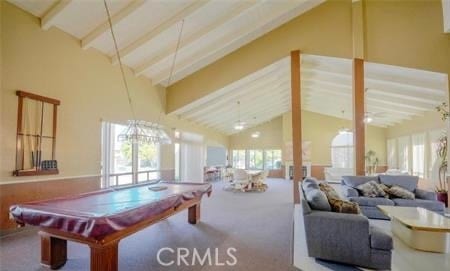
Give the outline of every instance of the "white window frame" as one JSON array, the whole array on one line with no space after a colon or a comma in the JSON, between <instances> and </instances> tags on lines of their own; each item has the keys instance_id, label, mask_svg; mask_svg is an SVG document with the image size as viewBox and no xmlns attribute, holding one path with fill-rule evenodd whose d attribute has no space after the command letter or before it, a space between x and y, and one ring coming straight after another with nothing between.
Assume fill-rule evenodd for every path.
<instances>
[{"instance_id":1,"label":"white window frame","mask_svg":"<svg viewBox=\"0 0 450 271\"><path fill-rule=\"evenodd\" d=\"M156 172L158 173L158 180L161 175L161 149L159 145L155 145L157 149L157 169L151 170L139 171L139 156L139 148L137 143L132 144L132 172L122 173L111 173L112 149L112 142L111 125L121 125L120 123L106 122L102 122L101 129L102 127L102 134L101 139L102 153L101 157L102 159L101 166L102 184L102 188L133 185L154 181L154 179L149 179L149 174ZM132 183L130 184L118 185L118 175L130 174L132 177ZM139 175L144 173L148 174L147 175L148 180L144 181L139 181ZM116 184L111 186L110 178L114 176L116 177Z\"/></svg>"},{"instance_id":2,"label":"white window frame","mask_svg":"<svg viewBox=\"0 0 450 271\"><path fill-rule=\"evenodd\" d=\"M246 168L252 170L262 170L264 169L265 159L264 154L264 150L262 149L250 149L248 150L247 151L247 163ZM261 152L262 156L262 167L260 168L254 167L250 167L250 152Z\"/></svg>"},{"instance_id":3,"label":"white window frame","mask_svg":"<svg viewBox=\"0 0 450 271\"><path fill-rule=\"evenodd\" d=\"M351 132L347 132L347 134L338 134L334 137L333 138L331 142L330 152L331 156L331 163L333 168L350 168L350 169L354 168L354 152L353 133ZM347 161L343 163L345 164L343 165L347 165L347 167L342 167L335 162L334 155L334 151L340 150L342 149L346 150ZM334 141L340 136L342 136L345 135L349 136L352 140L351 144L343 145L334 145Z\"/></svg>"},{"instance_id":4,"label":"white window frame","mask_svg":"<svg viewBox=\"0 0 450 271\"><path fill-rule=\"evenodd\" d=\"M239 154L242 150L244 153L244 168L242 169L246 169L247 167L247 163L248 159L247 150L243 149L233 149L231 153L232 155L232 164L233 168L238 168L235 162L235 152L237 152L239 157Z\"/></svg>"},{"instance_id":5,"label":"white window frame","mask_svg":"<svg viewBox=\"0 0 450 271\"><path fill-rule=\"evenodd\" d=\"M263 166L265 170L277 170L281 169L281 165L280 168L275 168L275 160L273 159L275 150L280 152L280 157L282 160L282 151L279 149L265 149L263 153L263 162L264 162ZM271 152L272 154L272 160L270 164L272 165L272 168L268 168L266 167L267 157L267 152Z\"/></svg>"}]
</instances>

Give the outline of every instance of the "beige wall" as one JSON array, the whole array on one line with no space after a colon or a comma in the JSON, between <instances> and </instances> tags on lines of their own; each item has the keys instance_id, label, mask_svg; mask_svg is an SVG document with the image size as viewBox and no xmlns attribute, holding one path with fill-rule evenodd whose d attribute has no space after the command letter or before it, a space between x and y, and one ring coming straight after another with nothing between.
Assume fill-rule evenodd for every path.
<instances>
[{"instance_id":1,"label":"beige wall","mask_svg":"<svg viewBox=\"0 0 450 271\"><path fill-rule=\"evenodd\" d=\"M24 90L61 100L61 104L59 108L56 155L61 173L56 178L100 174L100 146L101 120L124 122L131 117L118 67L112 65L107 57L92 49L83 51L80 47L80 41L59 30L53 28L48 31L41 30L39 19L4 1L1 8L2 53L1 90L1 144L0 183L12 181L33 181L39 179L35 177L12 177L10 173L14 170L17 105L16 90ZM126 70L138 118L149 121L156 121L165 104L165 89L153 87L150 81L142 77L135 78L130 71ZM229 137L190 123L183 122L174 117L161 116L161 121L169 130L175 127L181 130L204 134L207 141L227 146ZM164 146L163 151L162 168L173 168L173 154L172 147Z\"/></svg>"},{"instance_id":2,"label":"beige wall","mask_svg":"<svg viewBox=\"0 0 450 271\"><path fill-rule=\"evenodd\" d=\"M229 148L232 149L282 149L283 145L283 127L282 118L281 116L270 121L252 128L248 129L236 134L230 136L230 141ZM261 134L259 138L252 138L251 135L254 131L259 131Z\"/></svg>"},{"instance_id":3,"label":"beige wall","mask_svg":"<svg viewBox=\"0 0 450 271\"><path fill-rule=\"evenodd\" d=\"M365 2L366 28L365 34L366 58L368 61L446 73L450 73L450 35L443 33L443 16L441 0L395 1L386 1L370 0Z\"/></svg>"},{"instance_id":4,"label":"beige wall","mask_svg":"<svg viewBox=\"0 0 450 271\"><path fill-rule=\"evenodd\" d=\"M352 1L328 1L263 36L171 86L168 90L167 110L170 112L255 71L288 55L291 50L300 49L303 53L352 58ZM390 1L368 0L365 5L364 52L367 61L422 69L450 74L450 35L442 32L442 22L443 18L440 0L414 1Z\"/></svg>"},{"instance_id":5,"label":"beige wall","mask_svg":"<svg viewBox=\"0 0 450 271\"><path fill-rule=\"evenodd\" d=\"M330 148L332 139L338 134L338 130L343 127L352 128L352 123L351 121L306 111L302 111L302 136L304 141L311 141L311 161L313 165L331 165L331 159ZM369 125L366 132L366 150L374 150L380 160L380 165L386 165L386 129ZM292 141L292 123L291 112L283 114L283 140L286 142Z\"/></svg>"},{"instance_id":6,"label":"beige wall","mask_svg":"<svg viewBox=\"0 0 450 271\"><path fill-rule=\"evenodd\" d=\"M439 129L446 129L445 122L440 119L440 114L434 111L429 111L431 112L427 112L422 116L418 116L410 120L402 122L403 123L393 126L389 127L386 131L386 138L394 138L406 135Z\"/></svg>"}]
</instances>

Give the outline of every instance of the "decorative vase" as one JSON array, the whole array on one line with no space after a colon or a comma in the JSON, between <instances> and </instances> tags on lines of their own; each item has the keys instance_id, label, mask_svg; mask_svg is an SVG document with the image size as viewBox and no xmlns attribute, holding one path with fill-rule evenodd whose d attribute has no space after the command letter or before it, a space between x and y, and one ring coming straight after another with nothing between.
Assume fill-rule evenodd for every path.
<instances>
[{"instance_id":1,"label":"decorative vase","mask_svg":"<svg viewBox=\"0 0 450 271\"><path fill-rule=\"evenodd\" d=\"M437 200L444 203L446 208L447 206L448 208L448 192L437 192Z\"/></svg>"}]
</instances>

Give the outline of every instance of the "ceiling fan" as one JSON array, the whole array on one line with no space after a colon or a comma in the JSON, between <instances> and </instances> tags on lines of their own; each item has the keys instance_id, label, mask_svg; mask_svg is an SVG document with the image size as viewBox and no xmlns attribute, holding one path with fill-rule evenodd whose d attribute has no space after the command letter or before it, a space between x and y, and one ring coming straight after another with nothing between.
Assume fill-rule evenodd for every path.
<instances>
[{"instance_id":1,"label":"ceiling fan","mask_svg":"<svg viewBox=\"0 0 450 271\"><path fill-rule=\"evenodd\" d=\"M364 118L364 122L367 124L371 123L375 120L382 119L386 117L386 112L375 112L367 111L366 109L365 113ZM369 88L365 88L365 94L367 95ZM367 108L367 102L366 104L366 108Z\"/></svg>"},{"instance_id":2,"label":"ceiling fan","mask_svg":"<svg viewBox=\"0 0 450 271\"><path fill-rule=\"evenodd\" d=\"M364 122L368 124L368 123L372 123L373 121L378 119L382 119L386 117L386 112L374 112L366 111L365 114L364 118Z\"/></svg>"}]
</instances>

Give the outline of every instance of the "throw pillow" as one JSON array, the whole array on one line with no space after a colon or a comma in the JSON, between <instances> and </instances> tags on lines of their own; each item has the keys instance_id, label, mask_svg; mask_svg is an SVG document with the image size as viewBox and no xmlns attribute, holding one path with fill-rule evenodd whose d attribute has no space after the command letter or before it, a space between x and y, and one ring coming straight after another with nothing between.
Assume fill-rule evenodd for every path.
<instances>
[{"instance_id":1,"label":"throw pillow","mask_svg":"<svg viewBox=\"0 0 450 271\"><path fill-rule=\"evenodd\" d=\"M358 203L354 202L351 202L339 199L332 199L330 204L333 212L343 213L356 214L360 214L361 212L360 208Z\"/></svg>"},{"instance_id":2,"label":"throw pillow","mask_svg":"<svg viewBox=\"0 0 450 271\"><path fill-rule=\"evenodd\" d=\"M367 197L377 197L377 194L375 186L372 183L372 181L365 183L357 186L356 188L360 193L362 196Z\"/></svg>"},{"instance_id":3,"label":"throw pillow","mask_svg":"<svg viewBox=\"0 0 450 271\"><path fill-rule=\"evenodd\" d=\"M376 192L377 197L386 197L387 195L385 189L387 186L383 184L383 185L375 181L372 181L370 182L374 188L375 194Z\"/></svg>"},{"instance_id":4,"label":"throw pillow","mask_svg":"<svg viewBox=\"0 0 450 271\"><path fill-rule=\"evenodd\" d=\"M398 186L395 185L390 188L389 187L388 193L392 196L399 198L408 199L415 199L415 194L404 188L399 186Z\"/></svg>"},{"instance_id":5,"label":"throw pillow","mask_svg":"<svg viewBox=\"0 0 450 271\"><path fill-rule=\"evenodd\" d=\"M356 187L356 188L363 196L368 197L384 197L386 196L386 192L384 191L384 187L376 181L369 181L369 182L362 184Z\"/></svg>"},{"instance_id":6,"label":"throw pillow","mask_svg":"<svg viewBox=\"0 0 450 271\"><path fill-rule=\"evenodd\" d=\"M340 199L339 195L338 194L334 189L335 188L331 187L328 183L319 183L319 186L320 190L324 192L327 198L331 205L331 200L334 199Z\"/></svg>"},{"instance_id":7,"label":"throw pillow","mask_svg":"<svg viewBox=\"0 0 450 271\"><path fill-rule=\"evenodd\" d=\"M306 194L306 199L311 208L315 210L326 211L331 211L331 207L325 194L325 193L318 189L310 189Z\"/></svg>"},{"instance_id":8,"label":"throw pillow","mask_svg":"<svg viewBox=\"0 0 450 271\"><path fill-rule=\"evenodd\" d=\"M382 188L385 193L385 196L383 197L388 198L389 198L389 191L390 187L387 185L382 183L377 185L380 185L378 186Z\"/></svg>"}]
</instances>

